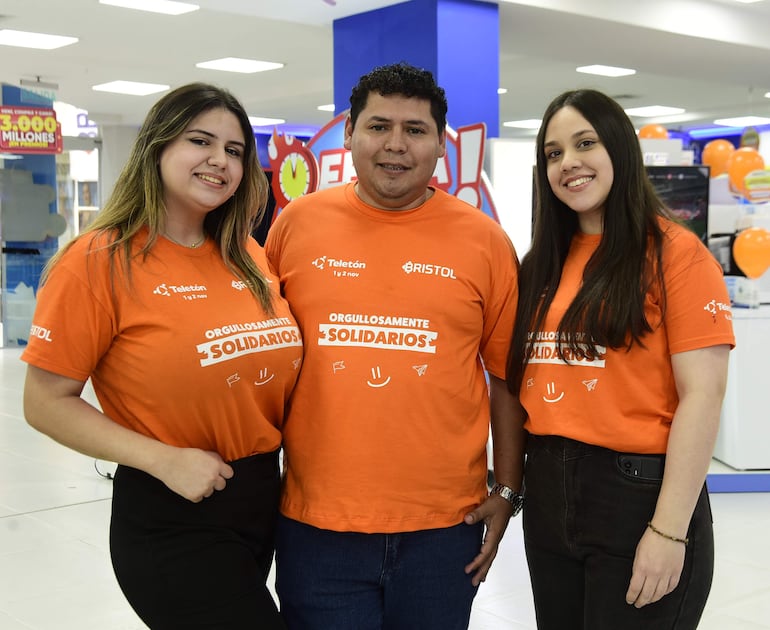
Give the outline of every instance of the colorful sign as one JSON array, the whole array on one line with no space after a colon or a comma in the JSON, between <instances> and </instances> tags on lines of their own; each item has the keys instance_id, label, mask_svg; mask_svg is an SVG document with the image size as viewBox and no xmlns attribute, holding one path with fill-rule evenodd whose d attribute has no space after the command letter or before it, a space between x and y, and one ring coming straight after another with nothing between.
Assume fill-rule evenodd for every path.
<instances>
[{"instance_id":1,"label":"colorful sign","mask_svg":"<svg viewBox=\"0 0 770 630\"><path fill-rule=\"evenodd\" d=\"M272 185L277 207L282 208L293 199L304 194L354 181L356 176L350 152L344 148L344 127L348 112L343 112L337 116L305 144L295 138L274 132L269 144L268 153L273 174ZM491 185L482 169L485 144L486 128L482 122L453 130L447 126L446 155L438 161L431 185L460 198L499 221L490 192Z\"/></svg>"},{"instance_id":2,"label":"colorful sign","mask_svg":"<svg viewBox=\"0 0 770 630\"><path fill-rule=\"evenodd\" d=\"M37 108L2 106L0 110L0 152L9 153L23 153L50 154L62 152L62 140L61 127L57 120L55 110L48 108Z\"/></svg>"},{"instance_id":3,"label":"colorful sign","mask_svg":"<svg viewBox=\"0 0 770 630\"><path fill-rule=\"evenodd\" d=\"M757 204L770 201L770 169L766 168L752 171L746 174L744 178L744 189L745 197L749 202Z\"/></svg>"}]
</instances>

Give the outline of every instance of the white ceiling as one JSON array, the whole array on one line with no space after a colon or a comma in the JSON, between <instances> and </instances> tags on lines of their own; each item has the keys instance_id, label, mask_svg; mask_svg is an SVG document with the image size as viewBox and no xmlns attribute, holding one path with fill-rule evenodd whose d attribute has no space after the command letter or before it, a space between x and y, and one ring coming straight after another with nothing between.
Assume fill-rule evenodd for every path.
<instances>
[{"instance_id":1,"label":"white ceiling","mask_svg":"<svg viewBox=\"0 0 770 630\"><path fill-rule=\"evenodd\" d=\"M333 115L315 108L333 101L332 20L394 3L381 0L335 0L287 0L196 0L202 10L175 17L99 5L98 0L0 0L0 27L79 37L79 43L49 52L0 46L0 80L18 86L20 79L35 79L58 84L57 98L88 111L91 119L104 124L138 125L159 95L136 97L96 92L90 86L119 79L179 85L198 80L213 82L231 89L242 101L251 115L284 118L290 125L323 126ZM731 0L534 0L522 2L500 2L500 85L509 91L500 97L500 121L540 117L549 100L567 88L594 87L616 97L625 108L654 104L684 107L692 120L634 119L638 127L649 122L661 122L671 129L697 127L723 116L753 114L770 116L770 54L770 0L744 5ZM284 69L251 75L196 69L195 63L228 56L284 62ZM575 73L575 67L597 63L635 68L637 75L612 79ZM533 134L500 127L501 137Z\"/></svg>"}]
</instances>

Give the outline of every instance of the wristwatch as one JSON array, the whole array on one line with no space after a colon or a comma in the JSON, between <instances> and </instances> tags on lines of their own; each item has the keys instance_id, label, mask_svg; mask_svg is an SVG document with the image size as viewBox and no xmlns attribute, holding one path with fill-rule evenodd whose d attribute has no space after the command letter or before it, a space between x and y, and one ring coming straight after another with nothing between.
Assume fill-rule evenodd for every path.
<instances>
[{"instance_id":1,"label":"wristwatch","mask_svg":"<svg viewBox=\"0 0 770 630\"><path fill-rule=\"evenodd\" d=\"M524 501L524 495L515 491L509 487L500 483L496 483L490 491L490 496L495 495L499 495L511 504L513 508L512 517L516 517L522 509Z\"/></svg>"}]
</instances>

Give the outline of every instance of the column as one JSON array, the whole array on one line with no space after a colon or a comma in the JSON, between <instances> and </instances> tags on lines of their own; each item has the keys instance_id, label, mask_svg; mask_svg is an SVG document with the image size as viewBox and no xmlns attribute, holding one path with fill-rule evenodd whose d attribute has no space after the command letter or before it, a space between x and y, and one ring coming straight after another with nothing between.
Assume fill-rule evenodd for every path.
<instances>
[{"instance_id":1,"label":"column","mask_svg":"<svg viewBox=\"0 0 770 630\"><path fill-rule=\"evenodd\" d=\"M486 124L488 137L499 137L499 106L497 90L499 86L499 23L498 6L493 3L470 0L413 0L334 21L334 100L336 113L349 109L349 93L361 76L375 67L403 61L433 72L440 86L445 89L449 106L447 121L452 128L482 122Z\"/></svg>"}]
</instances>

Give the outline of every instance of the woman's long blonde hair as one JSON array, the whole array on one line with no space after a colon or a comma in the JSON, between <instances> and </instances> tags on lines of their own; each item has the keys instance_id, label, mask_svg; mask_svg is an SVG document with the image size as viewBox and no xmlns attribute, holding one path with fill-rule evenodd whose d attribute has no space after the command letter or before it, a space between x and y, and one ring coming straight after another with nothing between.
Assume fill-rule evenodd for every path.
<instances>
[{"instance_id":1,"label":"woman's long blonde hair","mask_svg":"<svg viewBox=\"0 0 770 630\"><path fill-rule=\"evenodd\" d=\"M248 253L246 244L254 226L263 216L268 196L268 181L259 163L252 129L246 113L239 101L228 91L210 84L193 83L178 88L167 94L152 107L139 132L128 159L119 176L109 199L82 237L99 232L108 236L111 267L115 268L115 258L119 252L130 283L131 239L146 225L150 234L139 254L145 258L164 229L166 218L163 185L160 174L160 157L166 146L180 136L194 118L212 109L224 109L234 114L238 120L245 139L243 158L243 177L233 196L220 206L209 212L204 221L204 232L218 243L224 264L245 283L268 313L273 312L267 279ZM43 280L59 258L69 247L71 243L57 253L46 267Z\"/></svg>"}]
</instances>

